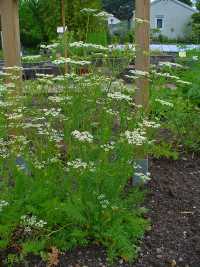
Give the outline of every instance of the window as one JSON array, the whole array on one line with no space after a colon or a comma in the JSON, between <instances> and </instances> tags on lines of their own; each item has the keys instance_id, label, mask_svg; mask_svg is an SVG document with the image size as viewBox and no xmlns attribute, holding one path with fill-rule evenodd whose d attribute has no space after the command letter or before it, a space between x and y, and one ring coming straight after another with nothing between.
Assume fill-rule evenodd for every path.
<instances>
[{"instance_id":1,"label":"window","mask_svg":"<svg viewBox=\"0 0 200 267\"><path fill-rule=\"evenodd\" d=\"M156 21L156 28L159 29L163 29L163 18L157 18Z\"/></svg>"},{"instance_id":2,"label":"window","mask_svg":"<svg viewBox=\"0 0 200 267\"><path fill-rule=\"evenodd\" d=\"M156 22L156 28L158 29L162 29L163 27L163 19L158 19L157 17Z\"/></svg>"}]
</instances>

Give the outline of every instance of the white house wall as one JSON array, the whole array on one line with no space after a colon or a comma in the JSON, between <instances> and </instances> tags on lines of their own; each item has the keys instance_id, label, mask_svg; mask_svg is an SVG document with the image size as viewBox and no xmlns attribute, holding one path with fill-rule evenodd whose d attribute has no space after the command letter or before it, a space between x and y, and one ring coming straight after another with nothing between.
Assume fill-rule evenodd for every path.
<instances>
[{"instance_id":1,"label":"white house wall","mask_svg":"<svg viewBox=\"0 0 200 267\"><path fill-rule=\"evenodd\" d=\"M187 34L189 30L189 29L188 25L191 20L191 18L192 14L196 12L195 11L191 9L178 4L177 3L176 1L170 0L162 0L158 1L154 1L157 3L151 5L151 28L156 28L156 17L163 16L163 29L161 30L161 34L168 37L168 38L173 39L180 37L180 38L184 38Z\"/></svg>"}]
</instances>

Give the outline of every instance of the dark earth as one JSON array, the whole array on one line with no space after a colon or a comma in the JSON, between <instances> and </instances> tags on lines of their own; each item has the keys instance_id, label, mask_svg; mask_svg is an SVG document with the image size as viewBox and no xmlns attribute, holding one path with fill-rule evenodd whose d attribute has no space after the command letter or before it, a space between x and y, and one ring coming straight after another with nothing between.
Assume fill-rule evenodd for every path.
<instances>
[{"instance_id":1,"label":"dark earth","mask_svg":"<svg viewBox=\"0 0 200 267\"><path fill-rule=\"evenodd\" d=\"M151 159L150 166L152 179L147 186L150 192L145 205L150 210L148 215L152 222L152 227L151 231L147 233L141 245L141 249L139 258L136 263L129 264L120 259L113 267L200 267L200 157L193 155L183 156L177 161L167 159ZM79 249L61 256L57 266L62 267L107 267L105 251L101 248L96 246L92 246L83 249ZM14 264L15 267L39 267L48 266L39 259L30 257L23 265ZM1 255L0 258L0 267L7 266L1 262Z\"/></svg>"}]
</instances>

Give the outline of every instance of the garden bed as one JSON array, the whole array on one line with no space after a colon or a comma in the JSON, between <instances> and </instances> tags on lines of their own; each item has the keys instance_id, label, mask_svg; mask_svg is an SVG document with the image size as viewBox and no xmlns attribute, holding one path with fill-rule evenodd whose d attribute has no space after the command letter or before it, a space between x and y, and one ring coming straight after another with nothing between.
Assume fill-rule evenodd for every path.
<instances>
[{"instance_id":1,"label":"garden bed","mask_svg":"<svg viewBox=\"0 0 200 267\"><path fill-rule=\"evenodd\" d=\"M148 215L152 221L152 230L146 234L144 241L142 245L139 260L134 264L128 264L121 260L114 265L116 267L172 267L170 266L179 267L200 267L200 201L199 197L200 193L200 157L193 155L184 155L177 161L165 159L156 160L156 159L151 160L151 169L152 179L147 186L150 192L146 201L146 205L150 211ZM85 266L92 267L109 266L106 262L106 253L101 247L96 245L85 248L78 249L61 256L58 266L63 267L81 267ZM46 266L38 257L29 257L24 265L14 265L16 266Z\"/></svg>"}]
</instances>

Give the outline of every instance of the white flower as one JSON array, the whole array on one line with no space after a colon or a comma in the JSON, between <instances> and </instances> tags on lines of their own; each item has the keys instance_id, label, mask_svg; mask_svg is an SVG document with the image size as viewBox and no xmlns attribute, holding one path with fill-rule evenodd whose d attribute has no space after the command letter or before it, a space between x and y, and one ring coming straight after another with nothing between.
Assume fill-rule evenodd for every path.
<instances>
[{"instance_id":1,"label":"white flower","mask_svg":"<svg viewBox=\"0 0 200 267\"><path fill-rule=\"evenodd\" d=\"M198 61L199 57L198 56L194 56L191 58L195 61Z\"/></svg>"},{"instance_id":2,"label":"white flower","mask_svg":"<svg viewBox=\"0 0 200 267\"><path fill-rule=\"evenodd\" d=\"M39 47L42 49L49 49L49 50L57 48L60 44L58 43L53 43L55 44L45 45L44 44Z\"/></svg>"},{"instance_id":3,"label":"white flower","mask_svg":"<svg viewBox=\"0 0 200 267\"><path fill-rule=\"evenodd\" d=\"M84 13L93 14L97 12L97 9L85 8L84 8L79 12Z\"/></svg>"},{"instance_id":4,"label":"white flower","mask_svg":"<svg viewBox=\"0 0 200 267\"><path fill-rule=\"evenodd\" d=\"M191 85L193 83L186 81L185 81L178 79L180 80L175 81L178 83L185 85Z\"/></svg>"},{"instance_id":5,"label":"white flower","mask_svg":"<svg viewBox=\"0 0 200 267\"><path fill-rule=\"evenodd\" d=\"M117 111L112 110L114 109L106 109L105 107L106 113L107 113L111 115L115 115L115 116L119 115L119 112Z\"/></svg>"},{"instance_id":6,"label":"white flower","mask_svg":"<svg viewBox=\"0 0 200 267\"><path fill-rule=\"evenodd\" d=\"M174 107L173 103L168 102L164 100L159 99L155 99L155 102L157 102L165 106Z\"/></svg>"},{"instance_id":7,"label":"white flower","mask_svg":"<svg viewBox=\"0 0 200 267\"><path fill-rule=\"evenodd\" d=\"M51 96L47 98L49 99L47 100L54 102L55 103L59 103L65 101L71 100L73 98L69 96L63 97L55 96Z\"/></svg>"},{"instance_id":8,"label":"white flower","mask_svg":"<svg viewBox=\"0 0 200 267\"><path fill-rule=\"evenodd\" d=\"M179 80L179 77L177 76L172 75L169 73L162 73L156 72L154 69L152 72L154 75L166 78L171 78L172 79Z\"/></svg>"},{"instance_id":9,"label":"white flower","mask_svg":"<svg viewBox=\"0 0 200 267\"><path fill-rule=\"evenodd\" d=\"M33 55L31 56L25 56L21 58L25 61L27 61L31 62L37 60L42 59L42 56L40 55Z\"/></svg>"},{"instance_id":10,"label":"white flower","mask_svg":"<svg viewBox=\"0 0 200 267\"><path fill-rule=\"evenodd\" d=\"M16 71L23 70L23 67L18 66L14 66L12 67L3 67L3 69L8 70L12 70Z\"/></svg>"},{"instance_id":11,"label":"white flower","mask_svg":"<svg viewBox=\"0 0 200 267\"><path fill-rule=\"evenodd\" d=\"M109 151L114 149L116 147L114 146L115 144L116 143L111 141L110 143L99 146L106 152L110 152Z\"/></svg>"},{"instance_id":12,"label":"white flower","mask_svg":"<svg viewBox=\"0 0 200 267\"><path fill-rule=\"evenodd\" d=\"M96 44L89 43L85 43L81 41L77 42L71 43L70 42L69 47L78 48L86 48L98 50L108 50L108 48L104 46Z\"/></svg>"},{"instance_id":13,"label":"white flower","mask_svg":"<svg viewBox=\"0 0 200 267\"><path fill-rule=\"evenodd\" d=\"M57 65L66 64L78 65L82 66L89 65L92 63L89 61L81 61L75 60L68 58L66 58L62 57L58 59L53 61L53 63Z\"/></svg>"},{"instance_id":14,"label":"white flower","mask_svg":"<svg viewBox=\"0 0 200 267\"><path fill-rule=\"evenodd\" d=\"M36 216L23 215L22 217L21 215L21 224L25 226L27 231L28 227L30 232L32 228L42 228L48 223L42 220L38 220Z\"/></svg>"},{"instance_id":15,"label":"white flower","mask_svg":"<svg viewBox=\"0 0 200 267\"><path fill-rule=\"evenodd\" d=\"M139 78L137 76L125 75L126 78L130 79L134 79L135 80Z\"/></svg>"},{"instance_id":16,"label":"white flower","mask_svg":"<svg viewBox=\"0 0 200 267\"><path fill-rule=\"evenodd\" d=\"M144 173L137 173L136 171L135 175L141 178L144 183L145 183L151 180L150 176L150 172L149 174L148 172L146 176Z\"/></svg>"},{"instance_id":17,"label":"white flower","mask_svg":"<svg viewBox=\"0 0 200 267\"><path fill-rule=\"evenodd\" d=\"M100 11L102 12L98 12L100 13L93 15L100 18L107 19L111 16L113 15L109 13L104 11Z\"/></svg>"},{"instance_id":18,"label":"white flower","mask_svg":"<svg viewBox=\"0 0 200 267\"><path fill-rule=\"evenodd\" d=\"M161 125L160 124L153 121L149 121L144 119L142 123L140 125L141 127L145 126L143 127L152 128L159 128Z\"/></svg>"},{"instance_id":19,"label":"white flower","mask_svg":"<svg viewBox=\"0 0 200 267\"><path fill-rule=\"evenodd\" d=\"M45 79L53 78L54 76L55 75L48 74L44 74L36 73L36 77L45 78L43 79L47 78Z\"/></svg>"},{"instance_id":20,"label":"white flower","mask_svg":"<svg viewBox=\"0 0 200 267\"><path fill-rule=\"evenodd\" d=\"M129 144L131 144L135 145L140 146L147 142L146 132L144 130L140 129L137 129L133 131L129 131L127 130L124 134Z\"/></svg>"},{"instance_id":21,"label":"white flower","mask_svg":"<svg viewBox=\"0 0 200 267\"><path fill-rule=\"evenodd\" d=\"M88 169L88 170L93 172L96 169L94 163L90 161L91 162L87 163L83 161L80 159L75 159L75 160L67 162L68 169L69 168L77 169L81 169L85 170Z\"/></svg>"},{"instance_id":22,"label":"white flower","mask_svg":"<svg viewBox=\"0 0 200 267\"><path fill-rule=\"evenodd\" d=\"M132 97L129 96L121 93L122 92L115 92L113 93L108 93L107 95L108 97L113 99L120 100L132 101Z\"/></svg>"},{"instance_id":23,"label":"white flower","mask_svg":"<svg viewBox=\"0 0 200 267\"><path fill-rule=\"evenodd\" d=\"M171 68L172 67L183 68L185 67L181 65L181 64L169 62L159 62L159 64L157 65L162 66L170 67Z\"/></svg>"},{"instance_id":24,"label":"white flower","mask_svg":"<svg viewBox=\"0 0 200 267\"><path fill-rule=\"evenodd\" d=\"M146 76L144 77L148 76L147 77L149 76L149 72L138 70L130 70L130 74L131 73L137 76Z\"/></svg>"},{"instance_id":25,"label":"white flower","mask_svg":"<svg viewBox=\"0 0 200 267\"><path fill-rule=\"evenodd\" d=\"M88 132L87 131L81 132L77 130L76 130L71 133L73 137L81 142L85 142L92 143L93 141L93 136Z\"/></svg>"},{"instance_id":26,"label":"white flower","mask_svg":"<svg viewBox=\"0 0 200 267\"><path fill-rule=\"evenodd\" d=\"M109 200L107 200L105 195L104 194L100 194L97 198L102 208L104 209L108 208L110 204Z\"/></svg>"},{"instance_id":27,"label":"white flower","mask_svg":"<svg viewBox=\"0 0 200 267\"><path fill-rule=\"evenodd\" d=\"M81 168L86 169L88 165L85 161L84 163L81 159L77 159L75 160L67 163L68 168L69 167L73 167L71 168L77 169Z\"/></svg>"}]
</instances>

